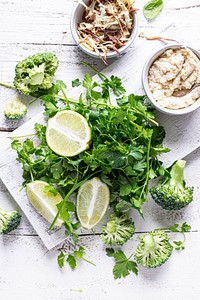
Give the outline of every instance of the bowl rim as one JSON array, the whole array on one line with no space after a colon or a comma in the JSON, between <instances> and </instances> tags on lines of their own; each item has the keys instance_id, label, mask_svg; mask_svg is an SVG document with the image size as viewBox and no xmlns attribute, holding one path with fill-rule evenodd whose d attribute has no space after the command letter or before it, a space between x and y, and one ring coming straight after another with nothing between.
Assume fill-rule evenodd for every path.
<instances>
[{"instance_id":1,"label":"bowl rim","mask_svg":"<svg viewBox=\"0 0 200 300\"><path fill-rule=\"evenodd\" d=\"M142 84L148 98L154 107L161 112L162 112L169 115L183 115L192 112L200 107L200 98L197 100L191 105L185 108L179 109L174 110L172 109L165 108L158 104L158 102L154 99L152 94L149 88L148 80L148 76L149 70L155 60L163 54L166 50L171 49L187 48L191 50L200 60L200 51L190 46L181 44L179 43L173 44L175 43L171 43L164 46L160 48L151 54L146 61L143 67L142 74Z\"/></svg>"},{"instance_id":2,"label":"bowl rim","mask_svg":"<svg viewBox=\"0 0 200 300\"><path fill-rule=\"evenodd\" d=\"M79 2L75 7L72 13L70 21L70 25L71 33L76 43L82 51L94 57L99 58L99 55L104 56L104 52L100 52L100 54L95 53L95 52L88 49L84 47L78 42L78 38L75 21L75 16L78 10L82 8L83 7ZM133 26L130 37L129 41L123 46L118 49L118 52L113 50L114 51L109 51L107 55L106 56L107 59L122 55L125 50L132 44L136 37L138 33L138 29L139 25L138 26L139 21L138 14L136 10L134 13L133 11L134 17L134 21Z\"/></svg>"}]
</instances>

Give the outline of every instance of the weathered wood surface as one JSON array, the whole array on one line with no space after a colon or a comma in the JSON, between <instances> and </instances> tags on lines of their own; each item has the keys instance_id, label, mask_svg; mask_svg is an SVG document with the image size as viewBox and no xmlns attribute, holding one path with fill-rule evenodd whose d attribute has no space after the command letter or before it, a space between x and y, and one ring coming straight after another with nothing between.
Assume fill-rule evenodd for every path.
<instances>
[{"instance_id":1,"label":"weathered wood surface","mask_svg":"<svg viewBox=\"0 0 200 300\"><path fill-rule=\"evenodd\" d=\"M11 234L0 238L0 298L8 300L29 299L55 300L94 299L101 300L138 299L168 299L173 300L200 299L200 288L198 276L198 271L200 267L199 257L200 245L199 177L200 165L200 149L186 157L187 163L186 173L187 183L195 186L195 196L192 204L180 212L168 214L151 201L144 206L145 222L134 213L134 217L137 232L149 230L159 226L165 226L175 222L179 223L186 221L192 225L192 231L187 236L186 249L181 253L174 253L170 260L161 268L153 270L140 269L139 277L131 276L123 280L114 281L111 272L113 261L106 256L98 236L83 236L80 241L87 249L87 257L96 263L96 268L80 261L78 270L73 272L67 267L61 271L56 266L56 251L48 252L31 226L24 215L20 227ZM70 85L70 80L78 77L82 78L87 69L80 64L81 59L86 61L101 69L105 68L100 61L91 59L79 50L72 39L69 26L69 19L76 1L60 0L56 2L44 0L21 0L17 1L7 0L0 0L0 80L11 83L16 62L30 54L40 51L49 50L54 51L60 59L60 66L56 76L63 79ZM140 10L139 15L140 28L139 32L143 31L147 34L154 35L160 34L174 38L184 44L188 44L200 50L200 38L198 33L200 28L200 7L199 0L183 1L168 0L164 2L163 12L152 22L146 22ZM136 48L141 47L141 55L139 59L143 60L142 49L150 54L153 43L138 39L126 55L109 68L107 72L114 72L124 68L127 62L126 58L131 56L134 60ZM1 142L7 131L11 131L21 124L5 122L2 113L6 100L13 96L13 92L0 87L0 136ZM17 206L3 184L0 184L0 207L11 209ZM32 105L24 121L28 120L42 109L39 102ZM126 245L125 250L127 254L132 253L136 246L137 233ZM136 6L142 8L146 0L136 1ZM142 92L141 88L134 86L134 81L132 91ZM72 290L80 288L84 289L82 293ZM134 74L134 64L130 76L139 74Z\"/></svg>"}]
</instances>

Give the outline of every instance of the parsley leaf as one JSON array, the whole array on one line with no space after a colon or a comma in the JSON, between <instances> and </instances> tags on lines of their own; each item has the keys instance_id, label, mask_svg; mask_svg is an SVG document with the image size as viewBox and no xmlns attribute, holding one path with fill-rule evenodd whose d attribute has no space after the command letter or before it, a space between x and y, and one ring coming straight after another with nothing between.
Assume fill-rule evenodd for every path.
<instances>
[{"instance_id":1,"label":"parsley leaf","mask_svg":"<svg viewBox=\"0 0 200 300\"><path fill-rule=\"evenodd\" d=\"M72 87L77 87L81 85L81 83L79 79L78 78L74 80L72 80Z\"/></svg>"},{"instance_id":2,"label":"parsley leaf","mask_svg":"<svg viewBox=\"0 0 200 300\"><path fill-rule=\"evenodd\" d=\"M185 222L180 226L179 224L175 224L167 229L171 231L171 232L175 232L180 233L183 235L183 240L181 241L173 241L175 251L176 250L184 250L185 248L185 242L186 238L185 233L186 232L190 230L191 230L191 226Z\"/></svg>"},{"instance_id":3,"label":"parsley leaf","mask_svg":"<svg viewBox=\"0 0 200 300\"><path fill-rule=\"evenodd\" d=\"M64 264L65 256L63 252L61 251L57 258L57 261L60 268L63 268Z\"/></svg>"},{"instance_id":4,"label":"parsley leaf","mask_svg":"<svg viewBox=\"0 0 200 300\"><path fill-rule=\"evenodd\" d=\"M60 249L59 250L60 252L57 258L57 261L60 268L62 268L64 265L65 261L68 263L71 268L71 269L75 269L77 265L77 260L83 260L95 266L95 264L89 260L84 257L85 248L81 246L78 247L80 248L73 250L75 251L69 252L68 248L67 250L63 244L63 247Z\"/></svg>"},{"instance_id":5,"label":"parsley leaf","mask_svg":"<svg viewBox=\"0 0 200 300\"><path fill-rule=\"evenodd\" d=\"M191 226L185 222L184 222L181 227L181 232L183 233L188 231L191 230Z\"/></svg>"},{"instance_id":6,"label":"parsley leaf","mask_svg":"<svg viewBox=\"0 0 200 300\"><path fill-rule=\"evenodd\" d=\"M72 255L70 254L68 255L66 260L71 268L71 269L75 269L76 265L77 265L75 257Z\"/></svg>"},{"instance_id":7,"label":"parsley leaf","mask_svg":"<svg viewBox=\"0 0 200 300\"><path fill-rule=\"evenodd\" d=\"M135 275L139 275L138 274L137 264L132 260L130 260L132 254L128 259L121 249L115 252L112 248L107 248L106 250L107 256L112 257L115 259L115 264L113 268L113 274L115 279L122 278L120 277L125 277L131 273L129 272L133 272Z\"/></svg>"}]
</instances>

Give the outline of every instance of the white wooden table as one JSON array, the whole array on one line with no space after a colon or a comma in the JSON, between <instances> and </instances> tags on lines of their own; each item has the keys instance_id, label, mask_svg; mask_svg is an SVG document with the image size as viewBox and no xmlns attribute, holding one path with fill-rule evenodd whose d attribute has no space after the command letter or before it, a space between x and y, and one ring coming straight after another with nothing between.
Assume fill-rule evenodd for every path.
<instances>
[{"instance_id":1,"label":"white wooden table","mask_svg":"<svg viewBox=\"0 0 200 300\"><path fill-rule=\"evenodd\" d=\"M113 260L105 256L104 248L98 236L86 235L80 237L80 243L87 248L86 257L97 263L95 267L84 262L79 263L77 270L73 271L67 266L61 270L57 266L56 258L58 254L56 250L48 251L23 215L21 224L18 229L7 235L0 236L0 300L31 300L35 299L48 300L72 300L77 299L98 300L145 299L200 300L200 281L199 277L200 261L200 193L199 189L200 175L200 148L186 157L187 163L186 175L188 184L195 186L194 202L184 210L174 213L166 213L153 203L147 203L145 209L148 214L145 223L136 215L137 232L124 248L125 253L130 254L135 248L135 243L140 229L150 230L159 225L169 225L186 221L192 226L191 232L187 233L186 249L180 253L175 252L167 263L158 269L149 270L139 267L139 277L132 275L122 280L113 280L112 273ZM59 56L60 64L56 77L69 83L71 79L82 78L88 69L79 63L82 59L103 70L104 66L100 61L92 59L81 52L74 43L69 29L70 16L76 1L60 0L56 1L38 0L0 0L0 80L6 82L12 82L16 62L29 55L41 51L52 50ZM200 23L200 5L199 0L188 1L184 0L164 0L164 10L154 22L147 22L144 18L141 11L138 13L140 25L139 32L143 31L147 34L154 35L161 33L190 45L200 50L200 39L199 35ZM11 131L42 110L39 101L31 106L25 119L20 122L6 122L2 113L6 100L14 96L13 92L4 88L0 88L0 136L1 140ZM0 206L9 209L17 208L16 203L0 181ZM126 55L133 56L138 47L145 47L147 53L151 47L149 43L138 38ZM146 1L136 1L136 6L141 9ZM111 68L115 73L115 67L119 68L120 60Z\"/></svg>"}]
</instances>

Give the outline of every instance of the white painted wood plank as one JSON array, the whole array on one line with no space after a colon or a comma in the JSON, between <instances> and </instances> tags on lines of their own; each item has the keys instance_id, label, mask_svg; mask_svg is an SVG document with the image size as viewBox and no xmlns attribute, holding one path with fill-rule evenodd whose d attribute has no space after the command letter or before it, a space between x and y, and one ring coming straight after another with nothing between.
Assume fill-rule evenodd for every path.
<instances>
[{"instance_id":1,"label":"white painted wood plank","mask_svg":"<svg viewBox=\"0 0 200 300\"><path fill-rule=\"evenodd\" d=\"M198 259L200 250L200 232L187 233L186 246L185 250L179 253L175 251L168 261L162 267L155 269L148 269L139 267L139 274L137 277L133 274L124 279L114 280L112 274L112 268L114 264L112 258L106 257L104 249L98 237L82 237L80 243L87 248L85 257L96 263L96 267L80 261L76 270L72 271L67 265L62 270L58 269L56 261L57 251L47 252L37 237L0 237L0 263L1 267L0 278L1 298L12 300L26 299L33 300L37 299L48 300L94 300L118 300L122 299L131 300L134 298L138 300L160 299L181 300L199 300L200 290L198 271L200 267L200 260ZM124 250L127 255L131 254L136 248L138 235L136 235L125 245ZM82 293L76 292L71 290L82 288Z\"/></svg>"},{"instance_id":2,"label":"white painted wood plank","mask_svg":"<svg viewBox=\"0 0 200 300\"><path fill-rule=\"evenodd\" d=\"M174 253L170 260L160 269L148 270L140 268L140 274L137 278L133 275L121 281L114 281L111 274L112 259L106 257L102 249L102 245L97 237L89 237L81 238L81 242L88 248L86 256L97 264L96 268L81 262L79 270L73 272L67 267L61 271L56 267L56 252L47 252L39 238L35 236L33 231L23 215L22 225L10 236L0 236L0 298L8 300L40 299L45 300L89 300L114 300L125 299L130 300L134 298L138 300L155 299L186 300L190 299L195 300L200 300L200 290L198 272L199 268L200 234L193 232L187 235L186 250L181 253ZM85 71L78 61L83 57L88 61L90 57L86 57L74 46L74 53L70 54L71 45L75 44L69 30L69 18L72 7L67 0L60 0L56 2L44 0L20 0L16 1L10 0L0 0L0 7L1 20L0 25L0 71L1 79L11 82L13 77L15 63L30 53L34 53L39 49L55 50L54 45L64 43L66 48L62 55L64 73L58 75L66 74L71 78L82 76ZM189 2L185 0L169 0L164 2L164 9L157 19L152 22L147 22L139 11L140 30L152 35L163 31L163 35L169 35L191 45L196 48L200 49L199 34L199 0L193 0ZM191 222L193 230L200 230L199 191L199 154L199 150L187 157L186 175L190 183L196 186L196 195L193 203L181 212L168 214L150 201L145 207L146 227L142 221L135 218L137 228L150 229L157 225L186 221ZM11 196L6 192L4 187L0 183L0 203L10 209L17 207ZM0 104L1 110L4 99L11 95L8 91L0 88ZM124 247L127 254L131 253L135 245L136 236ZM3 117L0 112L0 126L11 130L20 124L10 125L2 121ZM30 110L27 120L41 110L39 104ZM137 89L133 78L131 91L142 92L141 88ZM83 288L83 293L69 291L73 288ZM142 7L146 0L136 1L136 6ZM149 52L151 47L149 42L145 43L145 49ZM133 58L135 54L133 46L129 54ZM143 41L138 39L135 46L139 46ZM130 76L136 71L133 64ZM120 60L122 68L127 60ZM32 43L43 43L47 45L32 45ZM144 62L142 52L139 58Z\"/></svg>"},{"instance_id":3,"label":"white painted wood plank","mask_svg":"<svg viewBox=\"0 0 200 300\"><path fill-rule=\"evenodd\" d=\"M4 42L11 43L26 43L30 44L34 43L47 44L74 44L69 27L70 18L73 8L76 4L76 1L62 0L57 1L39 0L16 1L8 0L0 2L1 27L0 36L0 43ZM142 8L146 0L135 1L135 6L139 8L140 22L140 28L143 29L155 30L159 29L159 31L163 30L170 22L180 26L181 30L186 27L185 22L182 22L182 17L186 22L190 20L192 14L192 21L193 25L190 25L190 28L196 29L195 25L195 21L198 20L198 14L196 13L199 9L199 0L193 0L188 3L186 0L178 0L175 2L172 0L165 1L163 12L152 22L148 22L144 17L142 13ZM186 29L185 35L188 39L190 37L189 33Z\"/></svg>"}]
</instances>

